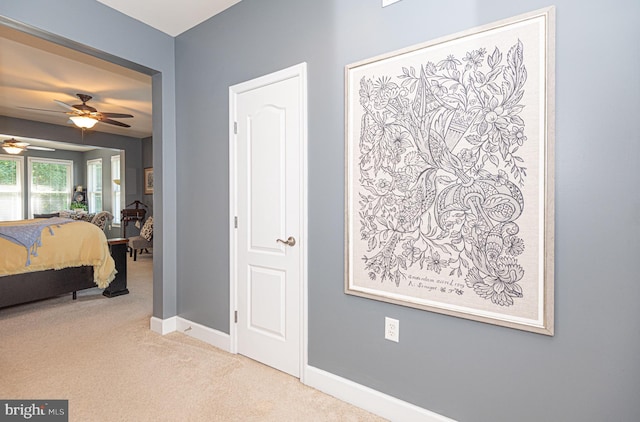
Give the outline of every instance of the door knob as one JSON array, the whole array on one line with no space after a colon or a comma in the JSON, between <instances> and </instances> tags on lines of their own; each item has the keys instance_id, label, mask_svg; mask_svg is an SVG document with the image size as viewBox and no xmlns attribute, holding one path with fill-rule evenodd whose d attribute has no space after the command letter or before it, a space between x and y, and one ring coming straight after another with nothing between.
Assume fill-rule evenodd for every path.
<instances>
[{"instance_id":1,"label":"door knob","mask_svg":"<svg viewBox=\"0 0 640 422\"><path fill-rule=\"evenodd\" d=\"M294 246L296 243L296 241L294 237L292 236L290 236L286 241L281 239L276 239L276 241L287 245L290 246Z\"/></svg>"}]
</instances>

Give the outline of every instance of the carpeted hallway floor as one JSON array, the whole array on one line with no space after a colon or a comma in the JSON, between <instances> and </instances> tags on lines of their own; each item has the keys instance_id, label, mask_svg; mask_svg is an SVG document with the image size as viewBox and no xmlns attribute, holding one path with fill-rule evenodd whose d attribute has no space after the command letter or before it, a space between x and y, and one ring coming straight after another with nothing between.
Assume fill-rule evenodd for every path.
<instances>
[{"instance_id":1,"label":"carpeted hallway floor","mask_svg":"<svg viewBox=\"0 0 640 422\"><path fill-rule=\"evenodd\" d=\"M85 422L136 421L379 421L383 419L301 384L299 380L239 355L233 355L179 333L162 336L148 330L152 309L151 255L141 255L135 263L131 258L128 263L128 279L129 295L108 299L97 288L82 292L76 301L72 301L70 295L0 310L0 399L69 399L69 421Z\"/></svg>"}]
</instances>

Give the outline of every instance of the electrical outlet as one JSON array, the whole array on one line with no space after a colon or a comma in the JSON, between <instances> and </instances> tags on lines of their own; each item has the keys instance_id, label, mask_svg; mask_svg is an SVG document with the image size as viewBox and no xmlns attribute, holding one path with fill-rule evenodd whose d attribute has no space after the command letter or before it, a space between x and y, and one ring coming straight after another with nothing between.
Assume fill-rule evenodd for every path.
<instances>
[{"instance_id":1,"label":"electrical outlet","mask_svg":"<svg viewBox=\"0 0 640 422\"><path fill-rule=\"evenodd\" d=\"M399 320L387 317L385 317L385 339L396 342L399 342Z\"/></svg>"}]
</instances>

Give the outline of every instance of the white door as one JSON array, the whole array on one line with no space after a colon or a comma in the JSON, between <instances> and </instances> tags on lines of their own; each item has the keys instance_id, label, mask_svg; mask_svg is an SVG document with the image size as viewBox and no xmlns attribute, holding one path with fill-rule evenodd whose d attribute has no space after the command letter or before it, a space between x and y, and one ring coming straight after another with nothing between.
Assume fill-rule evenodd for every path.
<instances>
[{"instance_id":1,"label":"white door","mask_svg":"<svg viewBox=\"0 0 640 422\"><path fill-rule=\"evenodd\" d=\"M305 233L303 229L304 193L304 151L303 144L306 140L305 67L301 65L254 80L230 88L231 115L233 120L232 149L232 200L235 204L235 219L232 234L232 250L235 242L235 267L232 271L232 290L235 277L237 321L235 328L237 352L297 377L300 376L302 341L303 246Z\"/></svg>"}]
</instances>

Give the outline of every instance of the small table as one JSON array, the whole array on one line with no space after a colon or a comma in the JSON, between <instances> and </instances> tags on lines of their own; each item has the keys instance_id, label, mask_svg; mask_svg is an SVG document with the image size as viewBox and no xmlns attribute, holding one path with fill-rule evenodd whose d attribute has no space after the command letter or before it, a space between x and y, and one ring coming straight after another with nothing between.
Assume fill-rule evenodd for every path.
<instances>
[{"instance_id":1,"label":"small table","mask_svg":"<svg viewBox=\"0 0 640 422\"><path fill-rule=\"evenodd\" d=\"M115 278L103 292L103 295L110 298L130 293L127 287L127 256L128 238L113 238L108 240L111 255L115 262L115 268L117 272Z\"/></svg>"}]
</instances>

